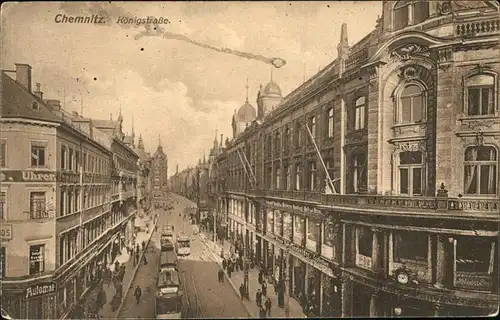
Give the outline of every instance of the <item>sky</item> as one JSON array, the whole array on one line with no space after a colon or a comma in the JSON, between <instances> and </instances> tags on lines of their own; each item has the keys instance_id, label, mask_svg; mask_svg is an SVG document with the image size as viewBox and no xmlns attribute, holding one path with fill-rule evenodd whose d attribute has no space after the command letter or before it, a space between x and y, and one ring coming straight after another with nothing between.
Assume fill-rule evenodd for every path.
<instances>
[{"instance_id":1,"label":"sky","mask_svg":"<svg viewBox=\"0 0 500 320\"><path fill-rule=\"evenodd\" d=\"M174 173L177 163L180 170L196 164L211 147L216 136L232 137L231 119L234 112L245 102L247 78L250 103L256 108L256 96L260 85L269 82L272 67L274 79L285 96L336 58L342 23L347 23L349 44L353 45L373 29L378 16L382 14L382 2L374 1L308 2L117 2L87 3L83 2L65 3L7 3L2 5L1 68L11 70L15 68L14 63L26 63L32 65L33 85L40 83L45 99L60 99L65 110L81 112L85 116L101 119L117 118L120 108L124 119L124 131L130 134L133 120L136 137L142 135L147 150L154 154L160 137L163 148L169 159L169 175ZM263 59L252 59L200 47L188 42L160 36L146 36L156 32L176 34L208 46L250 53ZM93 14L104 17L102 24L56 23L56 15L89 16ZM117 23L119 17L162 18L168 22L157 26ZM268 58L281 58L287 63L277 69L264 61Z\"/></svg>"}]
</instances>

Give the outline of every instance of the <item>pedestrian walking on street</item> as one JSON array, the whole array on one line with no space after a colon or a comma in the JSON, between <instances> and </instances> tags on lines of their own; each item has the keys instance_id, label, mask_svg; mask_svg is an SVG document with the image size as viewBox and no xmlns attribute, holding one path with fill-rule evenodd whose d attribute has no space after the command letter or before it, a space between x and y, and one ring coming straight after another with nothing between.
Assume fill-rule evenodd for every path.
<instances>
[{"instance_id":1,"label":"pedestrian walking on street","mask_svg":"<svg viewBox=\"0 0 500 320\"><path fill-rule=\"evenodd\" d=\"M258 289L258 291L256 293L256 303L258 307L261 307L262 305L262 293L260 289Z\"/></svg>"},{"instance_id":2,"label":"pedestrian walking on street","mask_svg":"<svg viewBox=\"0 0 500 320\"><path fill-rule=\"evenodd\" d=\"M138 254L140 250L140 247L138 243L136 246L136 254Z\"/></svg>"},{"instance_id":3,"label":"pedestrian walking on street","mask_svg":"<svg viewBox=\"0 0 500 320\"><path fill-rule=\"evenodd\" d=\"M135 299L136 297L137 304L139 304L141 295L142 295L142 291L140 287L139 286L138 284L134 292Z\"/></svg>"},{"instance_id":4,"label":"pedestrian walking on street","mask_svg":"<svg viewBox=\"0 0 500 320\"><path fill-rule=\"evenodd\" d=\"M272 303L270 298L268 297L265 303L265 309L267 313L268 316L271 316L271 309Z\"/></svg>"},{"instance_id":5,"label":"pedestrian walking on street","mask_svg":"<svg viewBox=\"0 0 500 320\"><path fill-rule=\"evenodd\" d=\"M228 267L227 274L228 272L228 277L231 278L232 271L232 267L230 264Z\"/></svg>"},{"instance_id":6,"label":"pedestrian walking on street","mask_svg":"<svg viewBox=\"0 0 500 320\"><path fill-rule=\"evenodd\" d=\"M222 269L219 269L218 274L218 280L219 282L223 282L224 273Z\"/></svg>"},{"instance_id":7,"label":"pedestrian walking on street","mask_svg":"<svg viewBox=\"0 0 500 320\"><path fill-rule=\"evenodd\" d=\"M267 284L265 280L264 279L261 286L262 288L262 294L265 296L267 296Z\"/></svg>"},{"instance_id":8,"label":"pedestrian walking on street","mask_svg":"<svg viewBox=\"0 0 500 320\"><path fill-rule=\"evenodd\" d=\"M260 307L259 314L259 318L262 318L260 319L266 318L266 311L261 305Z\"/></svg>"},{"instance_id":9,"label":"pedestrian walking on street","mask_svg":"<svg viewBox=\"0 0 500 320\"><path fill-rule=\"evenodd\" d=\"M263 279L263 275L262 270L259 270L258 276L258 280L259 284L262 284Z\"/></svg>"},{"instance_id":10,"label":"pedestrian walking on street","mask_svg":"<svg viewBox=\"0 0 500 320\"><path fill-rule=\"evenodd\" d=\"M144 240L142 242L142 249L144 252L146 244Z\"/></svg>"},{"instance_id":11,"label":"pedestrian walking on street","mask_svg":"<svg viewBox=\"0 0 500 320\"><path fill-rule=\"evenodd\" d=\"M227 262L225 258L224 257L222 261L222 266L225 271L227 264Z\"/></svg>"},{"instance_id":12,"label":"pedestrian walking on street","mask_svg":"<svg viewBox=\"0 0 500 320\"><path fill-rule=\"evenodd\" d=\"M243 300L243 299L245 295L245 291L244 284L242 283L239 288L241 300Z\"/></svg>"}]
</instances>

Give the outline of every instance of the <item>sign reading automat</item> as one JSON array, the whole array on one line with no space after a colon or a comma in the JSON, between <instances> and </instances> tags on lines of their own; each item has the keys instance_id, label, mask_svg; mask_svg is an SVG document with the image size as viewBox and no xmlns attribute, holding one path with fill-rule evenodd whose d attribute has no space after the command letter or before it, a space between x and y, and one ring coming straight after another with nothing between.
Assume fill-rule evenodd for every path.
<instances>
[{"instance_id":1,"label":"sign reading automat","mask_svg":"<svg viewBox=\"0 0 500 320\"><path fill-rule=\"evenodd\" d=\"M51 282L49 283L42 283L33 285L27 288L25 294L25 299L33 298L36 297L47 294L54 293L56 290L56 286L55 282Z\"/></svg>"}]
</instances>

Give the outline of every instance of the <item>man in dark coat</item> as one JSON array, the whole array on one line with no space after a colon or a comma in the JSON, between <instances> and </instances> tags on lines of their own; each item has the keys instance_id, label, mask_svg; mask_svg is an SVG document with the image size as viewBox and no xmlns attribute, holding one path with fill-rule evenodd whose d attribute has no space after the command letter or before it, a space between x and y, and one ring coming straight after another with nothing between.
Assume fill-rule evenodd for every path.
<instances>
[{"instance_id":1,"label":"man in dark coat","mask_svg":"<svg viewBox=\"0 0 500 320\"><path fill-rule=\"evenodd\" d=\"M227 263L226 259L224 258L223 257L222 264L223 269L226 269Z\"/></svg>"},{"instance_id":2,"label":"man in dark coat","mask_svg":"<svg viewBox=\"0 0 500 320\"><path fill-rule=\"evenodd\" d=\"M134 292L135 299L136 297L137 304L139 304L141 295L142 295L142 291L140 287L139 286L138 284Z\"/></svg>"},{"instance_id":3,"label":"man in dark coat","mask_svg":"<svg viewBox=\"0 0 500 320\"><path fill-rule=\"evenodd\" d=\"M265 296L267 296L267 284L265 280L264 279L261 286L262 288L262 294Z\"/></svg>"},{"instance_id":4,"label":"man in dark coat","mask_svg":"<svg viewBox=\"0 0 500 320\"><path fill-rule=\"evenodd\" d=\"M265 302L265 309L267 313L268 316L270 316L272 303L270 298L268 297L266 301Z\"/></svg>"},{"instance_id":5,"label":"man in dark coat","mask_svg":"<svg viewBox=\"0 0 500 320\"><path fill-rule=\"evenodd\" d=\"M263 279L263 275L262 270L259 270L258 276L258 280L259 284L262 284Z\"/></svg>"},{"instance_id":6,"label":"man in dark coat","mask_svg":"<svg viewBox=\"0 0 500 320\"><path fill-rule=\"evenodd\" d=\"M258 289L258 291L256 293L256 303L258 307L261 307L262 305L262 293L260 289Z\"/></svg>"},{"instance_id":7,"label":"man in dark coat","mask_svg":"<svg viewBox=\"0 0 500 320\"><path fill-rule=\"evenodd\" d=\"M222 269L219 269L218 274L218 280L219 282L223 282L224 277L224 273Z\"/></svg>"},{"instance_id":8,"label":"man in dark coat","mask_svg":"<svg viewBox=\"0 0 500 320\"><path fill-rule=\"evenodd\" d=\"M245 291L244 284L242 283L239 288L239 290L241 299L242 301L245 295Z\"/></svg>"}]
</instances>

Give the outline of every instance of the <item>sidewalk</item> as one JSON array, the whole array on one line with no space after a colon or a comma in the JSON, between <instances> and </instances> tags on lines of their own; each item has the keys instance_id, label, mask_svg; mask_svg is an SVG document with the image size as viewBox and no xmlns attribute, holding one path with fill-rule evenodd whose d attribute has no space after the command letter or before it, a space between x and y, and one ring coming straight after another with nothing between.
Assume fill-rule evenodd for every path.
<instances>
[{"instance_id":1,"label":"sidewalk","mask_svg":"<svg viewBox=\"0 0 500 320\"><path fill-rule=\"evenodd\" d=\"M106 301L99 313L100 317L106 319L115 319L119 312L122 306L128 291L132 283L136 273L141 263L134 265L133 262L125 247L119 256L116 257L112 264L107 267L112 271L114 270L114 261L119 261L120 265L124 264L126 268L122 283L123 287L122 298L118 307L112 308L111 302L116 293L116 289L112 282L108 284L101 282L101 284L97 284L95 288L91 289L83 303L83 308L92 310L96 303L98 294L101 287L101 285L106 296ZM148 245L154 230L156 222L151 225L147 233L145 232L139 232L136 237L136 243L142 243L144 240ZM144 253L141 249L140 262Z\"/></svg>"},{"instance_id":2,"label":"sidewalk","mask_svg":"<svg viewBox=\"0 0 500 320\"><path fill-rule=\"evenodd\" d=\"M258 282L258 268L249 269L249 283L248 285L250 301L244 298L243 302L249 314L250 314L255 318L259 318L259 309L255 302L255 294L261 287ZM274 290L273 284L267 283L267 297L262 297L262 302L264 303L268 296L271 300L272 304L270 317L275 318L285 318L285 309L278 307L278 297ZM219 243L215 244L213 241L213 233L200 232L199 234L200 240L202 240L212 253L217 263L221 266L222 264L221 252L222 248ZM298 301L290 297L289 302L289 317L298 318L307 318L302 309ZM239 296L239 287L244 280L244 275L243 271L233 271L230 279L225 271L226 277ZM225 253L229 252L230 246L229 241L224 241L224 251Z\"/></svg>"}]
</instances>

